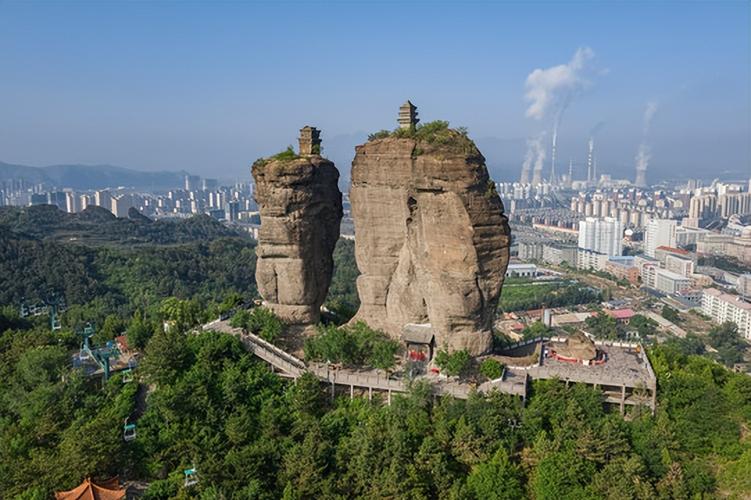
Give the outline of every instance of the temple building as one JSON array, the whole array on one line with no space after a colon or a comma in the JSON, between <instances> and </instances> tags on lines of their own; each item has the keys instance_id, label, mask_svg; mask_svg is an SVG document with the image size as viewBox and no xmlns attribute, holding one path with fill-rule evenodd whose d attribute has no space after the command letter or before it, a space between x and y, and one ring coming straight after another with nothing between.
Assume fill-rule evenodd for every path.
<instances>
[{"instance_id":1,"label":"temple building","mask_svg":"<svg viewBox=\"0 0 751 500\"><path fill-rule=\"evenodd\" d=\"M415 127L419 121L417 110L417 107L412 104L408 99L400 108L399 111L398 121L400 129L410 129Z\"/></svg>"},{"instance_id":2,"label":"temple building","mask_svg":"<svg viewBox=\"0 0 751 500\"><path fill-rule=\"evenodd\" d=\"M116 477L95 484L90 478L86 478L81 484L74 489L55 493L55 500L121 500L126 498L126 489L120 487L118 478Z\"/></svg>"},{"instance_id":3,"label":"temple building","mask_svg":"<svg viewBox=\"0 0 751 500\"><path fill-rule=\"evenodd\" d=\"M316 127L306 126L300 129L299 146L299 152L300 156L304 156L319 155L321 152L321 146L320 131Z\"/></svg>"}]
</instances>

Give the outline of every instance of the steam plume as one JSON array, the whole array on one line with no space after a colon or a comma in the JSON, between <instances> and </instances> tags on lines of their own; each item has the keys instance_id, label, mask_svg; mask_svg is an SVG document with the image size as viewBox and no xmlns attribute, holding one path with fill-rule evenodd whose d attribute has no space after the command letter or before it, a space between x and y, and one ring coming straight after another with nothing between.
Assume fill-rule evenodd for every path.
<instances>
[{"instance_id":1,"label":"steam plume","mask_svg":"<svg viewBox=\"0 0 751 500\"><path fill-rule=\"evenodd\" d=\"M544 163L546 156L546 150L543 145L544 134L532 141L533 146L536 157L533 173L532 184L536 185L541 184L543 180L542 176Z\"/></svg>"},{"instance_id":2,"label":"steam plume","mask_svg":"<svg viewBox=\"0 0 751 500\"><path fill-rule=\"evenodd\" d=\"M585 74L589 67L589 62L594 56L594 52L588 47L582 47L577 50L572 58L568 63L551 67L546 69L535 69L528 75L525 85L526 90L525 98L530 104L526 111L526 116L540 120L553 109L558 110L556 122L560 120L560 116L573 98L584 89L588 87L590 83Z\"/></svg>"},{"instance_id":3,"label":"steam plume","mask_svg":"<svg viewBox=\"0 0 751 500\"><path fill-rule=\"evenodd\" d=\"M590 66L590 62L594 57L594 52L588 47L579 47L568 63L555 66L545 69L535 69L528 76L525 83L525 99L530 102L525 116L539 120L553 113L553 122L550 179L553 184L556 180L556 168L558 132L563 114L574 98L591 84L587 76Z\"/></svg>"},{"instance_id":4,"label":"steam plume","mask_svg":"<svg viewBox=\"0 0 751 500\"><path fill-rule=\"evenodd\" d=\"M527 149L524 160L522 166L521 174L520 179L520 183L525 184L529 183L530 168L534 159L535 154L536 150L534 146L534 139L527 139Z\"/></svg>"},{"instance_id":5,"label":"steam plume","mask_svg":"<svg viewBox=\"0 0 751 500\"><path fill-rule=\"evenodd\" d=\"M651 123L658 107L656 102L651 101L647 103L643 119L642 141L638 148L635 159L636 169L635 185L639 187L646 187L646 174L648 165L651 158L651 150L647 143L647 138L651 125Z\"/></svg>"}]
</instances>

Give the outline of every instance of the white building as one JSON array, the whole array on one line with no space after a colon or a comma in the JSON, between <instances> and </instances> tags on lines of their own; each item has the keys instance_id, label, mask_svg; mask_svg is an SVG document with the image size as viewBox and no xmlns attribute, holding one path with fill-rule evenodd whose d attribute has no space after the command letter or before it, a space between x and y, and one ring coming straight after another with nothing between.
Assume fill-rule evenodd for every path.
<instances>
[{"instance_id":1,"label":"white building","mask_svg":"<svg viewBox=\"0 0 751 500\"><path fill-rule=\"evenodd\" d=\"M645 228L644 239L644 253L650 257L655 257L655 252L656 248L661 246L676 247L676 232L677 224L675 220L665 219L652 219L647 224Z\"/></svg>"},{"instance_id":2,"label":"white building","mask_svg":"<svg viewBox=\"0 0 751 500\"><path fill-rule=\"evenodd\" d=\"M133 205L131 196L127 194L123 194L112 198L111 203L111 211L116 217L123 218L127 217L128 211Z\"/></svg>"},{"instance_id":3,"label":"white building","mask_svg":"<svg viewBox=\"0 0 751 500\"><path fill-rule=\"evenodd\" d=\"M665 269L672 272L676 273L685 277L690 277L694 272L694 262L690 259L683 258L675 255L668 254L665 258Z\"/></svg>"},{"instance_id":4,"label":"white building","mask_svg":"<svg viewBox=\"0 0 751 500\"><path fill-rule=\"evenodd\" d=\"M746 339L751 339L751 303L743 301L740 297L728 294L713 288L703 290L702 305L702 312L710 317L717 323L723 323L729 321L737 325L739 333Z\"/></svg>"},{"instance_id":5,"label":"white building","mask_svg":"<svg viewBox=\"0 0 751 500\"><path fill-rule=\"evenodd\" d=\"M95 192L94 199L94 204L100 207L105 208L111 211L112 210L111 195L109 191L105 190L100 190Z\"/></svg>"},{"instance_id":6,"label":"white building","mask_svg":"<svg viewBox=\"0 0 751 500\"><path fill-rule=\"evenodd\" d=\"M80 200L78 196L73 192L69 191L65 193L66 199L66 211L69 213L76 213L81 211Z\"/></svg>"},{"instance_id":7,"label":"white building","mask_svg":"<svg viewBox=\"0 0 751 500\"><path fill-rule=\"evenodd\" d=\"M576 268L584 270L592 270L603 271L608 261L609 256L606 254L578 248L576 254Z\"/></svg>"},{"instance_id":8,"label":"white building","mask_svg":"<svg viewBox=\"0 0 751 500\"><path fill-rule=\"evenodd\" d=\"M745 296L743 297L751 298L751 273L747 273L739 276L736 285L736 289L740 295Z\"/></svg>"},{"instance_id":9,"label":"white building","mask_svg":"<svg viewBox=\"0 0 751 500\"><path fill-rule=\"evenodd\" d=\"M681 291L689 289L694 285L691 278L682 275L665 269L655 269L654 274L654 288L659 291L668 294L674 294Z\"/></svg>"},{"instance_id":10,"label":"white building","mask_svg":"<svg viewBox=\"0 0 751 500\"><path fill-rule=\"evenodd\" d=\"M522 264L512 263L508 265L505 275L507 277L536 277L538 274L538 269L536 265L532 264Z\"/></svg>"},{"instance_id":11,"label":"white building","mask_svg":"<svg viewBox=\"0 0 751 500\"><path fill-rule=\"evenodd\" d=\"M622 253L623 226L619 220L609 217L601 218L588 217L584 220L579 222L579 226L578 245L579 249L600 253L609 256L620 256Z\"/></svg>"}]
</instances>

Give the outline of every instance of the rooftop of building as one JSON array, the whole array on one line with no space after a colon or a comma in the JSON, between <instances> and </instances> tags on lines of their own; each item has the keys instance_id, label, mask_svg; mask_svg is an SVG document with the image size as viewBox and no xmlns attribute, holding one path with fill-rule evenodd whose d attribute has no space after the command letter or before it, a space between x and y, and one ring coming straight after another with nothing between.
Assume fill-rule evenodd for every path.
<instances>
[{"instance_id":1,"label":"rooftop of building","mask_svg":"<svg viewBox=\"0 0 751 500\"><path fill-rule=\"evenodd\" d=\"M634 257L630 256L613 256L608 258L608 263L612 265L619 266L627 268L635 267L633 262L635 262Z\"/></svg>"},{"instance_id":2,"label":"rooftop of building","mask_svg":"<svg viewBox=\"0 0 751 500\"><path fill-rule=\"evenodd\" d=\"M104 481L95 483L88 477L78 486L74 489L55 493L56 500L120 500L126 497L126 490L119 487L119 481L117 477Z\"/></svg>"},{"instance_id":3,"label":"rooftop of building","mask_svg":"<svg viewBox=\"0 0 751 500\"><path fill-rule=\"evenodd\" d=\"M605 313L617 320L622 320L631 319L636 314L633 310L629 308L623 309L615 309L611 310L606 308Z\"/></svg>"},{"instance_id":4,"label":"rooftop of building","mask_svg":"<svg viewBox=\"0 0 751 500\"><path fill-rule=\"evenodd\" d=\"M537 266L535 264L527 263L508 263L507 270L533 269L537 269Z\"/></svg>"},{"instance_id":5,"label":"rooftop of building","mask_svg":"<svg viewBox=\"0 0 751 500\"><path fill-rule=\"evenodd\" d=\"M690 252L685 250L673 247L662 245L664 246L659 246L654 250L668 251L666 252L676 253L682 255L690 255Z\"/></svg>"},{"instance_id":6,"label":"rooftop of building","mask_svg":"<svg viewBox=\"0 0 751 500\"><path fill-rule=\"evenodd\" d=\"M735 306L741 309L751 311L751 303L745 301L739 296L726 293L714 288L703 289L703 294L715 297L725 302L731 303Z\"/></svg>"},{"instance_id":7,"label":"rooftop of building","mask_svg":"<svg viewBox=\"0 0 751 500\"><path fill-rule=\"evenodd\" d=\"M642 349L638 344L600 341L594 341L595 348L604 354L605 362L600 364L591 363L587 365L557 359L551 356L541 356L536 359L534 353L540 341L525 343L507 352L508 356L504 356L509 372L529 375L532 379L549 379L556 378L562 381L578 382L599 385L654 388L656 384L656 378ZM560 348L560 338L542 341L542 346L547 350ZM519 365L514 365L514 358L519 359ZM525 366L525 362L533 363L533 366Z\"/></svg>"},{"instance_id":8,"label":"rooftop of building","mask_svg":"<svg viewBox=\"0 0 751 500\"><path fill-rule=\"evenodd\" d=\"M656 272L657 274L670 279L675 280L690 280L690 278L678 273L664 269L657 269Z\"/></svg>"}]
</instances>

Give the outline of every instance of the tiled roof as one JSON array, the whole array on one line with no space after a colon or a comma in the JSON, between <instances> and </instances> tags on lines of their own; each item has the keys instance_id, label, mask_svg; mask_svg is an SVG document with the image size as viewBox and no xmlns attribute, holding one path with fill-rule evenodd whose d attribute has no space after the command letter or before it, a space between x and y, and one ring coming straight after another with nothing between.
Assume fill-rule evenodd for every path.
<instances>
[{"instance_id":1,"label":"tiled roof","mask_svg":"<svg viewBox=\"0 0 751 500\"><path fill-rule=\"evenodd\" d=\"M117 477L96 484L92 482L90 478L86 478L82 484L71 490L55 493L56 500L121 500L125 498L127 490L119 488L119 482Z\"/></svg>"}]
</instances>

